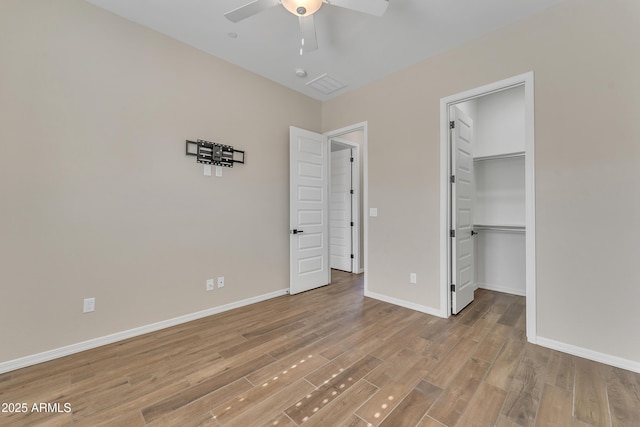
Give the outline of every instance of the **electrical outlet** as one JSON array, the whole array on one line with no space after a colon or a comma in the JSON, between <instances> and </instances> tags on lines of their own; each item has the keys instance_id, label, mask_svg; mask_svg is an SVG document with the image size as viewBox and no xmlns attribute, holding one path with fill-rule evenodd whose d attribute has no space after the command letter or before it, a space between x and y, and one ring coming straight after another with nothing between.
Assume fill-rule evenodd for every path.
<instances>
[{"instance_id":1,"label":"electrical outlet","mask_svg":"<svg viewBox=\"0 0 640 427\"><path fill-rule=\"evenodd\" d=\"M95 310L95 305L96 303L95 298L85 298L83 302L83 313L94 312Z\"/></svg>"},{"instance_id":2,"label":"electrical outlet","mask_svg":"<svg viewBox=\"0 0 640 427\"><path fill-rule=\"evenodd\" d=\"M206 282L206 289L207 291L211 291L215 289L214 283L214 279L208 279Z\"/></svg>"},{"instance_id":3,"label":"electrical outlet","mask_svg":"<svg viewBox=\"0 0 640 427\"><path fill-rule=\"evenodd\" d=\"M415 284L417 283L417 277L416 273L410 273L410 283Z\"/></svg>"},{"instance_id":4,"label":"electrical outlet","mask_svg":"<svg viewBox=\"0 0 640 427\"><path fill-rule=\"evenodd\" d=\"M218 277L217 280L217 284L218 288L221 288L225 286L224 281L224 277Z\"/></svg>"}]
</instances>

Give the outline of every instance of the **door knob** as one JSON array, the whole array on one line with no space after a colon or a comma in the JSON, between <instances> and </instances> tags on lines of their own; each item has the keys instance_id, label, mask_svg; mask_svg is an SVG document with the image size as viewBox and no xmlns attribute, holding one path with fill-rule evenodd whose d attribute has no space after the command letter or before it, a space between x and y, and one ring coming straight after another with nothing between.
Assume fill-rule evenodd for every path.
<instances>
[{"instance_id":1,"label":"door knob","mask_svg":"<svg viewBox=\"0 0 640 427\"><path fill-rule=\"evenodd\" d=\"M300 230L294 229L290 231L290 234L296 234L303 233L303 230Z\"/></svg>"},{"instance_id":2,"label":"door knob","mask_svg":"<svg viewBox=\"0 0 640 427\"><path fill-rule=\"evenodd\" d=\"M479 233L473 230L471 230L471 236L477 235Z\"/></svg>"}]
</instances>

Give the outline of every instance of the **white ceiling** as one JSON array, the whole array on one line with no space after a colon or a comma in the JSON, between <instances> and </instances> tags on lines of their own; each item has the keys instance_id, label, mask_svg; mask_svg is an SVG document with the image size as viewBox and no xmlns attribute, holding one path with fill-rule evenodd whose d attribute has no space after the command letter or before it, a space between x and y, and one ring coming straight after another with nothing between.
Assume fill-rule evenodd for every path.
<instances>
[{"instance_id":1,"label":"white ceiling","mask_svg":"<svg viewBox=\"0 0 640 427\"><path fill-rule=\"evenodd\" d=\"M366 84L547 8L564 0L390 0L385 16L376 17L325 4L315 15L318 50L299 56L300 40L298 18L279 5L235 24L224 18L224 13L245 4L251 0L87 0L87 1L142 25L153 29L316 99L325 100ZM326 73L347 86L327 96L305 84ZM296 68L304 68L308 74L304 79L295 75ZM229 33L237 33L237 38L230 37Z\"/></svg>"}]
</instances>

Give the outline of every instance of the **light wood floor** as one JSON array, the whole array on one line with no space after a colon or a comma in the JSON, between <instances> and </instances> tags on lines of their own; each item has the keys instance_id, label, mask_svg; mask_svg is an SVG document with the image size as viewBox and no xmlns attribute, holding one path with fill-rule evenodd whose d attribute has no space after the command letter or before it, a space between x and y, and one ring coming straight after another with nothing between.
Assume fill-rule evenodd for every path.
<instances>
[{"instance_id":1,"label":"light wood floor","mask_svg":"<svg viewBox=\"0 0 640 427\"><path fill-rule=\"evenodd\" d=\"M525 343L524 298L482 290L476 292L476 301L457 316L445 320L363 297L362 277L334 271L332 285L299 295L282 297L32 367L0 375L0 403L59 403L62 413L32 412L27 415L0 413L0 426L26 425L191 426L388 426L571 426L575 427L640 426L640 375ZM64 413L64 404L68 403L72 412Z\"/></svg>"}]
</instances>

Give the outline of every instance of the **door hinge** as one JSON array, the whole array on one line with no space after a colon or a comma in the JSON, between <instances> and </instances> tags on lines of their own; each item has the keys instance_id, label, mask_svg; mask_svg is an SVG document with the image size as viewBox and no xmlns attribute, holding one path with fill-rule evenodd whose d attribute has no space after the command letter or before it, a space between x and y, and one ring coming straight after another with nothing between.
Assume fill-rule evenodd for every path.
<instances>
[{"instance_id":1,"label":"door hinge","mask_svg":"<svg viewBox=\"0 0 640 427\"><path fill-rule=\"evenodd\" d=\"M350 162L354 162L354 157L351 157L350 160Z\"/></svg>"},{"instance_id":2,"label":"door hinge","mask_svg":"<svg viewBox=\"0 0 640 427\"><path fill-rule=\"evenodd\" d=\"M450 183L455 183L456 181L455 175L451 175L450 178Z\"/></svg>"},{"instance_id":3,"label":"door hinge","mask_svg":"<svg viewBox=\"0 0 640 427\"><path fill-rule=\"evenodd\" d=\"M350 222L350 226L353 227L354 226L354 222Z\"/></svg>"},{"instance_id":4,"label":"door hinge","mask_svg":"<svg viewBox=\"0 0 640 427\"><path fill-rule=\"evenodd\" d=\"M455 238L456 237L456 233L455 230L450 230L450 236L451 238Z\"/></svg>"},{"instance_id":5,"label":"door hinge","mask_svg":"<svg viewBox=\"0 0 640 427\"><path fill-rule=\"evenodd\" d=\"M354 194L354 190L352 189L350 190L350 194L354 195L352 194Z\"/></svg>"},{"instance_id":6,"label":"door hinge","mask_svg":"<svg viewBox=\"0 0 640 427\"><path fill-rule=\"evenodd\" d=\"M452 292L455 292L456 291L456 287L455 284L451 284L450 288Z\"/></svg>"},{"instance_id":7,"label":"door hinge","mask_svg":"<svg viewBox=\"0 0 640 427\"><path fill-rule=\"evenodd\" d=\"M354 254L351 254L350 257L352 259L354 259Z\"/></svg>"},{"instance_id":8,"label":"door hinge","mask_svg":"<svg viewBox=\"0 0 640 427\"><path fill-rule=\"evenodd\" d=\"M450 124L450 129L454 129L455 127L455 123L454 121L450 121L449 126Z\"/></svg>"}]
</instances>

